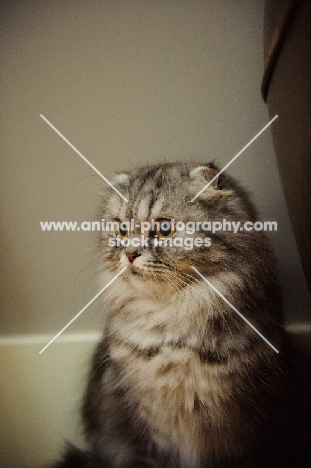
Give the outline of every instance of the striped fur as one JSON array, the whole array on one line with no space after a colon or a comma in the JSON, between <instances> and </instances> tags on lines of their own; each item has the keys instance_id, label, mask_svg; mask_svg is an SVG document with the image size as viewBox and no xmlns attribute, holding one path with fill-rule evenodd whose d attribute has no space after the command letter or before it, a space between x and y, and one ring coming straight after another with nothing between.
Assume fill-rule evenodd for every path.
<instances>
[{"instance_id":1,"label":"striped fur","mask_svg":"<svg viewBox=\"0 0 311 468\"><path fill-rule=\"evenodd\" d=\"M186 250L180 247L156 247L152 238L148 247L108 247L109 240L115 237L115 232L103 232L100 251L103 265L102 281L104 285L124 266L128 267L121 277L106 290L104 300L109 310L104 338L95 355L83 409L86 432L92 452L116 468L141 465L157 468L251 467L261 451L260 444L270 436L278 415L278 403L284 385L278 355L204 282L197 276L191 266L195 266L253 325L277 347L281 349L280 302L275 272L275 262L266 238L261 232L218 232L211 236L211 246ZM125 202L109 188L104 195L102 217L106 220L128 221L132 218L139 222L162 218L185 222L210 220L255 221L257 214L244 188L224 173L191 204L190 200L219 170L212 164L176 163L148 166L116 177L114 182L130 203ZM178 231L178 237L204 237L208 234L202 230L191 235ZM271 466L261 454L261 466ZM136 255L132 263L129 259L129 253ZM131 236L140 234L137 227Z\"/></svg>"}]
</instances>

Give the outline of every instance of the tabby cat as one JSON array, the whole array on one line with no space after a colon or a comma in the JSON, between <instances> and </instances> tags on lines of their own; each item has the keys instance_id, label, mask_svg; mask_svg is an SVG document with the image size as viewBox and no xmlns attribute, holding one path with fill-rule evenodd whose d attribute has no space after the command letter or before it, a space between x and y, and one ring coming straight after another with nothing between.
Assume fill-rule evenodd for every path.
<instances>
[{"instance_id":1,"label":"tabby cat","mask_svg":"<svg viewBox=\"0 0 311 468\"><path fill-rule=\"evenodd\" d=\"M282 337L280 296L275 271L275 261L265 234L259 231L243 229L244 223L257 221L257 212L240 184L224 173L215 178L220 170L212 163L191 163L155 164L117 175L111 183L127 198L127 202L108 186L102 201L102 221L107 228L101 233L100 251L103 268L102 288L123 269L122 273L104 292L104 301L109 311L103 338L95 354L83 406L84 427L90 450L83 454L72 447L58 467L164 468L265 467L297 466L286 465L288 441L283 433L286 426L285 389L286 377L282 368ZM241 229L207 230L208 223L240 223ZM215 179L195 200L190 201L211 179ZM237 309L249 323L236 313Z\"/></svg>"}]
</instances>

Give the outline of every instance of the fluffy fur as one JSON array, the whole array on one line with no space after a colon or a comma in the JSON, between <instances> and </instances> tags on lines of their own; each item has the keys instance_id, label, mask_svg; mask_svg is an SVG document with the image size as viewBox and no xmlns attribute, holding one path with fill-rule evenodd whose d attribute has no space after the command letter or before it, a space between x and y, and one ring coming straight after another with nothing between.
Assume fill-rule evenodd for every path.
<instances>
[{"instance_id":1,"label":"fluffy fur","mask_svg":"<svg viewBox=\"0 0 311 468\"><path fill-rule=\"evenodd\" d=\"M100 249L103 268L102 285L106 284L126 265L126 270L105 292L104 300L109 310L104 337L95 354L83 408L83 419L91 455L74 455L86 459L85 465L63 464L58 467L80 466L178 468L285 466L284 435L285 417L283 393L285 382L280 355L270 348L190 267L196 267L277 349L282 350L280 299L275 272L275 260L263 232L229 231L212 234L201 230L192 234L178 231L178 237L210 237L210 247L200 246L189 250L176 246L156 246L154 233L148 231L149 246L109 247L109 241L118 235L113 231L101 233ZM102 218L120 223L134 219L137 223L159 219L182 221L257 221L256 212L245 190L229 176L223 174L192 203L190 201L219 170L212 164L177 163L149 166L116 176L113 182L129 203L109 188L105 192L102 205ZM128 236L141 235L138 227Z\"/></svg>"}]
</instances>

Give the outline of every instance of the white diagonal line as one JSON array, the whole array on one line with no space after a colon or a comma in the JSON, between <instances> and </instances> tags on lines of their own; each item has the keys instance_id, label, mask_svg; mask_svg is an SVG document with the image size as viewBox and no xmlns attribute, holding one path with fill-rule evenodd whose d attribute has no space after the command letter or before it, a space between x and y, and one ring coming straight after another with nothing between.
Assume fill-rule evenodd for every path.
<instances>
[{"instance_id":1,"label":"white diagonal line","mask_svg":"<svg viewBox=\"0 0 311 468\"><path fill-rule=\"evenodd\" d=\"M280 352L269 342L265 336L261 334L261 333L240 311L227 300L225 296L212 285L194 266L192 266L192 268L210 287L228 304L245 322L263 339L276 353Z\"/></svg>"},{"instance_id":2,"label":"white diagonal line","mask_svg":"<svg viewBox=\"0 0 311 468\"><path fill-rule=\"evenodd\" d=\"M277 115L269 121L248 143L241 149L239 153L235 156L226 164L224 168L222 168L205 186L189 201L193 203L195 199L207 188L216 180L218 176L230 166L247 148L265 131L273 122L277 117L278 119L278 115Z\"/></svg>"},{"instance_id":3,"label":"white diagonal line","mask_svg":"<svg viewBox=\"0 0 311 468\"><path fill-rule=\"evenodd\" d=\"M95 166L78 150L49 120L41 114L40 113L40 117L58 134L75 152L93 169L110 187L117 192L119 196L123 198L126 202L128 202L127 198L121 193L118 190L105 176L101 174Z\"/></svg>"},{"instance_id":4,"label":"white diagonal line","mask_svg":"<svg viewBox=\"0 0 311 468\"><path fill-rule=\"evenodd\" d=\"M48 344L44 346L44 348L38 353L41 354L69 327L86 309L104 292L120 275L124 272L127 267L128 266L124 266L121 271L110 280L93 298L93 299L80 310L67 324L64 328L54 336L52 340L50 340Z\"/></svg>"}]
</instances>

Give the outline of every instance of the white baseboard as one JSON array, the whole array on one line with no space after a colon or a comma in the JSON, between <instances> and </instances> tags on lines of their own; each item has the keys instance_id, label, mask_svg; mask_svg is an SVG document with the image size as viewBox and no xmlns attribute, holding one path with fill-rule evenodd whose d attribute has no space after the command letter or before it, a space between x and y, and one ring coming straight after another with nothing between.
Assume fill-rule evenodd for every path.
<instances>
[{"instance_id":1,"label":"white baseboard","mask_svg":"<svg viewBox=\"0 0 311 468\"><path fill-rule=\"evenodd\" d=\"M0 336L0 346L39 345L44 345L54 338L55 335L49 334L31 334L29 335L7 335ZM87 332L80 332L64 333L55 340L55 343L69 344L72 343L97 343L101 339L102 331L91 331ZM285 327L286 331L292 334L304 334L311 333L311 323L307 322L288 323Z\"/></svg>"},{"instance_id":2,"label":"white baseboard","mask_svg":"<svg viewBox=\"0 0 311 468\"><path fill-rule=\"evenodd\" d=\"M31 334L29 335L16 335L0 336L0 346L7 346L30 345L43 345L47 343L53 339L55 335L49 334ZM55 342L64 344L71 343L95 343L99 341L103 333L99 331L93 331L91 332L81 332L65 333L58 337Z\"/></svg>"}]
</instances>

